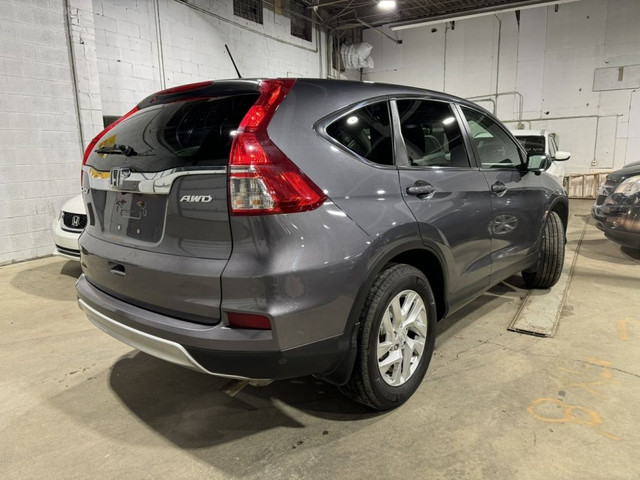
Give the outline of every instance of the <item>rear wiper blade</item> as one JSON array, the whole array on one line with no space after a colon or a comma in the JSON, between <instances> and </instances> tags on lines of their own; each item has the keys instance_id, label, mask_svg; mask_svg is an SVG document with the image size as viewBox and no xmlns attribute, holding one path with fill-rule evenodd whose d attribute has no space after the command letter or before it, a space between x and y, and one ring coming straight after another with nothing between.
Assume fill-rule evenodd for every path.
<instances>
[{"instance_id":1,"label":"rear wiper blade","mask_svg":"<svg viewBox=\"0 0 640 480\"><path fill-rule=\"evenodd\" d=\"M115 145L103 147L95 150L96 153L101 154L110 154L123 155L128 157L137 155L137 153L131 146L114 144Z\"/></svg>"}]
</instances>

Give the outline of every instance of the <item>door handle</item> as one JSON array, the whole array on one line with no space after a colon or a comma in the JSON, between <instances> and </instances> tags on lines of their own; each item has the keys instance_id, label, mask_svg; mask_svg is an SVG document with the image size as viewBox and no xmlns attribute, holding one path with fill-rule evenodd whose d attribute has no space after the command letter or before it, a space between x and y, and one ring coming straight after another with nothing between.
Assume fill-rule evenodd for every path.
<instances>
[{"instance_id":1,"label":"door handle","mask_svg":"<svg viewBox=\"0 0 640 480\"><path fill-rule=\"evenodd\" d=\"M422 198L432 194L435 192L435 188L431 185L426 183L421 183L419 184L417 183L412 186L407 187L406 192L410 195L414 195Z\"/></svg>"},{"instance_id":2,"label":"door handle","mask_svg":"<svg viewBox=\"0 0 640 480\"><path fill-rule=\"evenodd\" d=\"M112 263L113 262L109 262L109 265L108 263L110 273L111 273L118 276L125 277L126 273L124 265Z\"/></svg>"},{"instance_id":3,"label":"door handle","mask_svg":"<svg viewBox=\"0 0 640 480\"><path fill-rule=\"evenodd\" d=\"M507 187L504 183L500 182L495 182L491 187L491 191L497 194L503 194L507 191Z\"/></svg>"}]
</instances>

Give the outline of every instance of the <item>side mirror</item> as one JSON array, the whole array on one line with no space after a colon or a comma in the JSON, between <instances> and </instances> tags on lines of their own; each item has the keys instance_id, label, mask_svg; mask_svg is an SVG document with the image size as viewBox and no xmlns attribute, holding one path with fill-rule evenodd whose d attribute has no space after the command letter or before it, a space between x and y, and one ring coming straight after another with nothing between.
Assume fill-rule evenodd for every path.
<instances>
[{"instance_id":1,"label":"side mirror","mask_svg":"<svg viewBox=\"0 0 640 480\"><path fill-rule=\"evenodd\" d=\"M527 162L526 167L527 171L539 173L545 171L548 167L550 161L548 155L542 154L530 153L527 157Z\"/></svg>"},{"instance_id":2,"label":"side mirror","mask_svg":"<svg viewBox=\"0 0 640 480\"><path fill-rule=\"evenodd\" d=\"M571 156L571 152L561 151L556 151L556 153L554 157L553 158L554 161L564 161L569 160Z\"/></svg>"}]
</instances>

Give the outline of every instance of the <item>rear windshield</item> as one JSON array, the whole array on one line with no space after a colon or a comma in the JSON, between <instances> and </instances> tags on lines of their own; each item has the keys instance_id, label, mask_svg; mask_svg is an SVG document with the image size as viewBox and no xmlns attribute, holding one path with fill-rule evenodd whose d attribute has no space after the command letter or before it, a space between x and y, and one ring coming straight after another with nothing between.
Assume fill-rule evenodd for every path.
<instances>
[{"instance_id":1,"label":"rear windshield","mask_svg":"<svg viewBox=\"0 0 640 480\"><path fill-rule=\"evenodd\" d=\"M545 154L545 138L542 136L517 136L516 138L526 150L528 154Z\"/></svg>"},{"instance_id":2,"label":"rear windshield","mask_svg":"<svg viewBox=\"0 0 640 480\"><path fill-rule=\"evenodd\" d=\"M141 172L154 172L184 166L218 166L227 165L234 134L241 120L258 98L258 93L246 94L169 103L146 108L127 119L106 134L97 144L87 163L97 169L105 171L117 166L125 165ZM99 149L118 148L122 151L126 150L130 155L95 153Z\"/></svg>"}]
</instances>

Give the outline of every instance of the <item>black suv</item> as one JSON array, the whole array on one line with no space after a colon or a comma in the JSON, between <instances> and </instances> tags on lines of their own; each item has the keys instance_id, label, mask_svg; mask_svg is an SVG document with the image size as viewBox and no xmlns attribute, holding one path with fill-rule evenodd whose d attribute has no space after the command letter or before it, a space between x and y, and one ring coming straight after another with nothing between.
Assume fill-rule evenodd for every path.
<instances>
[{"instance_id":1,"label":"black suv","mask_svg":"<svg viewBox=\"0 0 640 480\"><path fill-rule=\"evenodd\" d=\"M634 249L640 249L640 162L635 162L626 165L621 169L613 172L607 176L605 185L600 188L598 197L592 209L592 215L595 219L597 228L603 231L607 238L623 246Z\"/></svg>"},{"instance_id":2,"label":"black suv","mask_svg":"<svg viewBox=\"0 0 640 480\"><path fill-rule=\"evenodd\" d=\"M95 138L85 153L82 178L89 223L80 240L83 273L76 286L81 307L98 327L132 346L166 360L222 377L267 381L311 374L340 386L347 395L376 409L390 409L407 400L423 380L434 349L436 322L514 273L522 272L528 286L546 288L555 284L562 270L568 203L562 188L544 170L544 156L527 154L501 123L474 103L440 93L402 86L312 79L208 81L162 91L150 96Z\"/></svg>"}]
</instances>

